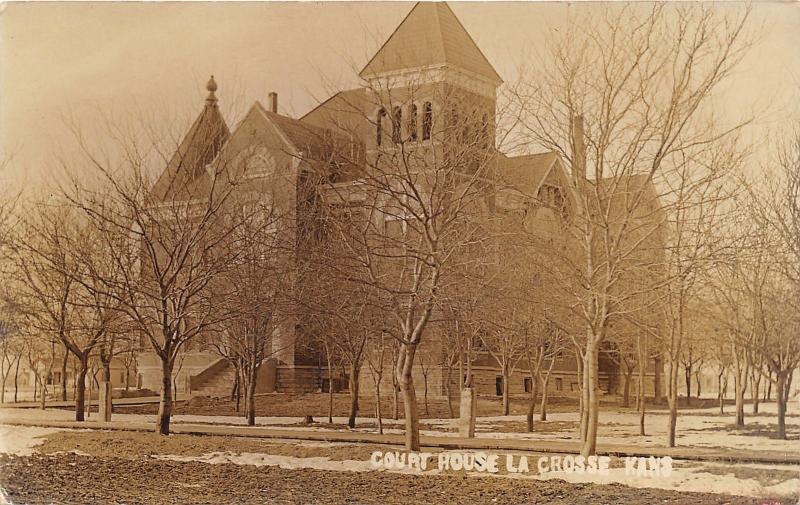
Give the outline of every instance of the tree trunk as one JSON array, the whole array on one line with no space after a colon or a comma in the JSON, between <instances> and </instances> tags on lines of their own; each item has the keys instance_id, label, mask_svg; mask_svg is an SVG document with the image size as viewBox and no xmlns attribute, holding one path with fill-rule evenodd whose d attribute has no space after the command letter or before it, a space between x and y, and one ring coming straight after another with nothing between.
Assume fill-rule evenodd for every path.
<instances>
[{"instance_id":1,"label":"tree trunk","mask_svg":"<svg viewBox=\"0 0 800 505\"><path fill-rule=\"evenodd\" d=\"M540 412L539 421L547 421L547 409L549 394L549 379L551 374L552 368L552 362L546 374L542 381L542 397L540 407Z\"/></svg>"},{"instance_id":2,"label":"tree trunk","mask_svg":"<svg viewBox=\"0 0 800 505\"><path fill-rule=\"evenodd\" d=\"M735 379L735 390L736 412L736 419L735 424L737 428L742 428L745 426L744 405L744 401L746 390L747 374L742 374L738 370Z\"/></svg>"},{"instance_id":3,"label":"tree trunk","mask_svg":"<svg viewBox=\"0 0 800 505\"><path fill-rule=\"evenodd\" d=\"M691 382L692 366L688 365L684 367L685 382L686 388L686 402L687 406L691 406L692 402L691 393Z\"/></svg>"},{"instance_id":4,"label":"tree trunk","mask_svg":"<svg viewBox=\"0 0 800 505\"><path fill-rule=\"evenodd\" d=\"M377 378L375 385L376 397L376 415L379 434L383 434L382 411L381 398L381 394L380 385L382 377L380 374Z\"/></svg>"},{"instance_id":5,"label":"tree trunk","mask_svg":"<svg viewBox=\"0 0 800 505\"><path fill-rule=\"evenodd\" d=\"M329 385L328 390L328 423L332 424L334 398L333 397L334 380L333 375L332 359L330 345L327 339L324 343L327 367Z\"/></svg>"},{"instance_id":6,"label":"tree trunk","mask_svg":"<svg viewBox=\"0 0 800 505\"><path fill-rule=\"evenodd\" d=\"M639 375L639 387L638 409L640 416L639 422L640 432L640 436L645 436L645 417L646 413L645 396L645 376L644 372L645 362L640 366Z\"/></svg>"},{"instance_id":7,"label":"tree trunk","mask_svg":"<svg viewBox=\"0 0 800 505\"><path fill-rule=\"evenodd\" d=\"M159 406L157 417L157 432L162 435L169 435L170 431L170 422L173 406L172 375L173 361L162 358L162 381Z\"/></svg>"},{"instance_id":8,"label":"tree trunk","mask_svg":"<svg viewBox=\"0 0 800 505\"><path fill-rule=\"evenodd\" d=\"M356 362L351 363L349 387L350 395L350 409L348 419L348 427L352 429L355 428L357 415L359 407L358 403L359 393L359 385L360 365Z\"/></svg>"},{"instance_id":9,"label":"tree trunk","mask_svg":"<svg viewBox=\"0 0 800 505\"><path fill-rule=\"evenodd\" d=\"M393 419L396 420L399 418L399 399L398 397L400 389L399 385L396 379L396 373L392 373L393 379Z\"/></svg>"},{"instance_id":10,"label":"tree trunk","mask_svg":"<svg viewBox=\"0 0 800 505\"><path fill-rule=\"evenodd\" d=\"M230 401L234 401L236 399L237 391L239 384L239 376L238 369L234 367L234 380L232 384L230 395ZM236 411L239 411L238 401L237 404Z\"/></svg>"},{"instance_id":11,"label":"tree trunk","mask_svg":"<svg viewBox=\"0 0 800 505\"><path fill-rule=\"evenodd\" d=\"M759 400L760 402L759 393L760 395L761 374L759 370L756 370L753 366L752 371L753 375L753 379L751 385L752 407L752 414L759 414Z\"/></svg>"},{"instance_id":12,"label":"tree trunk","mask_svg":"<svg viewBox=\"0 0 800 505\"><path fill-rule=\"evenodd\" d=\"M46 400L46 391L45 380L46 380L44 376L40 377L40 406L41 410L45 410L46 404L45 406Z\"/></svg>"},{"instance_id":13,"label":"tree trunk","mask_svg":"<svg viewBox=\"0 0 800 505\"><path fill-rule=\"evenodd\" d=\"M64 357L61 364L60 389L60 396L62 401L67 401L67 393L66 384L67 386L66 375L67 367L69 355L69 352L65 347L64 352Z\"/></svg>"},{"instance_id":14,"label":"tree trunk","mask_svg":"<svg viewBox=\"0 0 800 505\"><path fill-rule=\"evenodd\" d=\"M679 365L675 359L669 359L668 393L667 397L669 413L668 420L668 432L667 437L668 447L675 447L676 443L678 395L678 372Z\"/></svg>"},{"instance_id":15,"label":"tree trunk","mask_svg":"<svg viewBox=\"0 0 800 505\"><path fill-rule=\"evenodd\" d=\"M509 369L507 364L502 367L502 416L508 416L510 411L509 388Z\"/></svg>"},{"instance_id":16,"label":"tree trunk","mask_svg":"<svg viewBox=\"0 0 800 505\"><path fill-rule=\"evenodd\" d=\"M701 397L701 372L699 368L695 371L695 380L697 392L696 396L699 400Z\"/></svg>"},{"instance_id":17,"label":"tree trunk","mask_svg":"<svg viewBox=\"0 0 800 505\"><path fill-rule=\"evenodd\" d=\"M85 358L79 358L80 362L79 370L76 379L75 410L75 421L85 421L85 408L86 378L88 370L88 356ZM91 398L89 398L89 405L91 402Z\"/></svg>"},{"instance_id":18,"label":"tree trunk","mask_svg":"<svg viewBox=\"0 0 800 505\"><path fill-rule=\"evenodd\" d=\"M623 400L622 407L630 407L630 396L631 382L633 371L626 366L624 377Z\"/></svg>"},{"instance_id":19,"label":"tree trunk","mask_svg":"<svg viewBox=\"0 0 800 505\"><path fill-rule=\"evenodd\" d=\"M724 400L723 381L723 377L725 372L722 368L718 374L718 394L719 406L720 414L724 414Z\"/></svg>"},{"instance_id":20,"label":"tree trunk","mask_svg":"<svg viewBox=\"0 0 800 505\"><path fill-rule=\"evenodd\" d=\"M663 359L659 353L654 359L654 403L658 405L662 404L663 398L662 384L663 366Z\"/></svg>"},{"instance_id":21,"label":"tree trunk","mask_svg":"<svg viewBox=\"0 0 800 505\"><path fill-rule=\"evenodd\" d=\"M243 381L242 375L243 373L241 364L236 364L236 386L235 390L236 398L235 396L236 404L236 412L239 413L241 409L241 404Z\"/></svg>"},{"instance_id":22,"label":"tree trunk","mask_svg":"<svg viewBox=\"0 0 800 505\"><path fill-rule=\"evenodd\" d=\"M5 365L7 354L4 352L2 359L0 362L0 366L2 367L2 390L0 390L0 403L5 403L5 393L7 376L11 371L12 362L13 361L9 360L9 367L6 372Z\"/></svg>"},{"instance_id":23,"label":"tree trunk","mask_svg":"<svg viewBox=\"0 0 800 505\"><path fill-rule=\"evenodd\" d=\"M637 355L638 377L638 405L639 417L640 436L645 436L646 395L645 386L645 376L647 361L648 346L646 336L637 335Z\"/></svg>"},{"instance_id":24,"label":"tree trunk","mask_svg":"<svg viewBox=\"0 0 800 505\"><path fill-rule=\"evenodd\" d=\"M21 359L22 358L18 356L16 362L15 368L14 383L14 403L17 403L18 399L18 386L19 366Z\"/></svg>"},{"instance_id":25,"label":"tree trunk","mask_svg":"<svg viewBox=\"0 0 800 505\"><path fill-rule=\"evenodd\" d=\"M403 395L405 422L405 448L409 451L420 451L419 428L419 420L418 416L415 391L412 372L412 368L416 350L416 344L403 344L401 348L402 366L400 370L401 374L398 381Z\"/></svg>"},{"instance_id":26,"label":"tree trunk","mask_svg":"<svg viewBox=\"0 0 800 505\"><path fill-rule=\"evenodd\" d=\"M786 416L788 397L788 386L786 378L786 374L782 372L778 372L777 377L776 394L778 423L776 435L778 439L786 439L786 424L785 420Z\"/></svg>"},{"instance_id":27,"label":"tree trunk","mask_svg":"<svg viewBox=\"0 0 800 505\"><path fill-rule=\"evenodd\" d=\"M772 381L771 375L771 371L768 371L768 376L769 380L768 380L766 385L765 392L764 401L768 401L771 399Z\"/></svg>"},{"instance_id":28,"label":"tree trunk","mask_svg":"<svg viewBox=\"0 0 800 505\"><path fill-rule=\"evenodd\" d=\"M579 350L576 350L576 358L578 375L580 376L579 387L580 391L579 400L580 434L580 440L582 444L586 440L587 420L587 410L586 406L588 402L587 397L588 390L586 386L587 382L587 379L584 365L585 355L582 356Z\"/></svg>"},{"instance_id":29,"label":"tree trunk","mask_svg":"<svg viewBox=\"0 0 800 505\"><path fill-rule=\"evenodd\" d=\"M581 448L580 452L582 456L587 457L596 453L596 445L599 415L599 399L598 350L594 335L591 335L591 340L586 349L586 354L584 368L584 376L586 377L584 385L586 389L584 396L586 399L585 411L586 425L586 436Z\"/></svg>"},{"instance_id":30,"label":"tree trunk","mask_svg":"<svg viewBox=\"0 0 800 505\"><path fill-rule=\"evenodd\" d=\"M549 380L551 376L555 361L556 357L552 357L547 370L542 381L542 398L540 408L540 413L539 420L543 422L547 420L547 409L549 394Z\"/></svg>"},{"instance_id":31,"label":"tree trunk","mask_svg":"<svg viewBox=\"0 0 800 505\"><path fill-rule=\"evenodd\" d=\"M447 397L448 407L450 418L452 418L455 416L452 398L451 377L452 372L451 367L447 366L446 369L447 371L445 381L445 389Z\"/></svg>"},{"instance_id":32,"label":"tree trunk","mask_svg":"<svg viewBox=\"0 0 800 505\"><path fill-rule=\"evenodd\" d=\"M424 387L424 404L426 417L430 416L429 412L428 393L428 373L424 371L423 375Z\"/></svg>"},{"instance_id":33,"label":"tree trunk","mask_svg":"<svg viewBox=\"0 0 800 505\"><path fill-rule=\"evenodd\" d=\"M527 432L532 433L534 426L533 419L538 395L538 391L539 383L538 377L531 375L531 384L530 399L527 413L526 418L526 424Z\"/></svg>"},{"instance_id":34,"label":"tree trunk","mask_svg":"<svg viewBox=\"0 0 800 505\"><path fill-rule=\"evenodd\" d=\"M255 402L255 395L257 380L258 367L255 363L251 363L247 370L249 375L247 383L247 414L246 414L248 426L254 426L255 424L256 413Z\"/></svg>"}]
</instances>

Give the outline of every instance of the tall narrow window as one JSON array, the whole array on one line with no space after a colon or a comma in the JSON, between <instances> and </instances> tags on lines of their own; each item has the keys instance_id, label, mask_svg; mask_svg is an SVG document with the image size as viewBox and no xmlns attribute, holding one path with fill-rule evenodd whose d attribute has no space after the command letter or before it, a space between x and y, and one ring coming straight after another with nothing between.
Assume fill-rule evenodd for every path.
<instances>
[{"instance_id":1,"label":"tall narrow window","mask_svg":"<svg viewBox=\"0 0 800 505\"><path fill-rule=\"evenodd\" d=\"M377 114L376 123L376 145L380 146L382 144L383 130L383 121L386 115L386 112L384 108L380 108Z\"/></svg>"},{"instance_id":2,"label":"tall narrow window","mask_svg":"<svg viewBox=\"0 0 800 505\"><path fill-rule=\"evenodd\" d=\"M400 143L401 139L402 119L402 108L398 106L393 108L392 127L392 139L394 143Z\"/></svg>"},{"instance_id":3,"label":"tall narrow window","mask_svg":"<svg viewBox=\"0 0 800 505\"><path fill-rule=\"evenodd\" d=\"M429 140L431 137L433 122L433 117L432 102L425 102L424 105L423 117L422 132L422 140Z\"/></svg>"},{"instance_id":4,"label":"tall narrow window","mask_svg":"<svg viewBox=\"0 0 800 505\"><path fill-rule=\"evenodd\" d=\"M417 106L414 104L412 104L409 109L408 125L407 126L410 140L415 142L418 138L417 125Z\"/></svg>"}]
</instances>

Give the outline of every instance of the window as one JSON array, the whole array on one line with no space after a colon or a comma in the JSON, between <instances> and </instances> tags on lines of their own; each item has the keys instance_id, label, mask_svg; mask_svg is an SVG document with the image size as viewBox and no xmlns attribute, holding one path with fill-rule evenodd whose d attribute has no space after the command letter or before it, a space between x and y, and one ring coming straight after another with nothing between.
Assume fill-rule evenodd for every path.
<instances>
[{"instance_id":1,"label":"window","mask_svg":"<svg viewBox=\"0 0 800 505\"><path fill-rule=\"evenodd\" d=\"M503 392L503 377L501 376L496 376L496 384L495 382L496 388L496 396L502 396Z\"/></svg>"},{"instance_id":2,"label":"window","mask_svg":"<svg viewBox=\"0 0 800 505\"><path fill-rule=\"evenodd\" d=\"M414 104L412 104L409 109L409 115L407 129L408 127L409 136L410 140L415 141L418 139L417 124L417 106Z\"/></svg>"},{"instance_id":3,"label":"window","mask_svg":"<svg viewBox=\"0 0 800 505\"><path fill-rule=\"evenodd\" d=\"M555 382L557 391L562 391L563 389L563 379L561 378L556 378Z\"/></svg>"},{"instance_id":4,"label":"window","mask_svg":"<svg viewBox=\"0 0 800 505\"><path fill-rule=\"evenodd\" d=\"M380 108L377 114L376 123L376 145L380 146L382 144L383 130L383 121L386 115L386 112L384 108Z\"/></svg>"},{"instance_id":5,"label":"window","mask_svg":"<svg viewBox=\"0 0 800 505\"><path fill-rule=\"evenodd\" d=\"M424 105L423 115L422 134L422 140L429 140L431 137L433 122L433 117L432 102L425 102Z\"/></svg>"},{"instance_id":6,"label":"window","mask_svg":"<svg viewBox=\"0 0 800 505\"><path fill-rule=\"evenodd\" d=\"M539 189L538 199L546 206L560 210L564 210L565 204L565 200L561 188L549 185L544 185Z\"/></svg>"},{"instance_id":7,"label":"window","mask_svg":"<svg viewBox=\"0 0 800 505\"><path fill-rule=\"evenodd\" d=\"M393 108L392 127L392 139L394 143L401 143L402 115L402 108L398 106Z\"/></svg>"},{"instance_id":8,"label":"window","mask_svg":"<svg viewBox=\"0 0 800 505\"><path fill-rule=\"evenodd\" d=\"M532 391L532 378L530 377L525 377L524 380L524 392L529 393Z\"/></svg>"}]
</instances>

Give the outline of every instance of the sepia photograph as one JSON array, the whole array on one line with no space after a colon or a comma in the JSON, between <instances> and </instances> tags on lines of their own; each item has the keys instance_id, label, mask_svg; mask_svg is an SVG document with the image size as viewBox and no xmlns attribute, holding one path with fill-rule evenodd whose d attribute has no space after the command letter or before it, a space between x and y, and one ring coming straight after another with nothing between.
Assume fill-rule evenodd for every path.
<instances>
[{"instance_id":1,"label":"sepia photograph","mask_svg":"<svg viewBox=\"0 0 800 505\"><path fill-rule=\"evenodd\" d=\"M9 1L0 3L0 504L530 505L800 505L800 1L575 1L216 1Z\"/></svg>"}]
</instances>

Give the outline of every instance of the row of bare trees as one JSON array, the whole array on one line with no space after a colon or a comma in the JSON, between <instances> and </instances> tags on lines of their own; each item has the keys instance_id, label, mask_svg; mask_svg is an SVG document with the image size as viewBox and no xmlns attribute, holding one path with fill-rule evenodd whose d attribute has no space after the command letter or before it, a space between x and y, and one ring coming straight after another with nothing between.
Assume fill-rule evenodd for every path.
<instances>
[{"instance_id":1,"label":"row of bare trees","mask_svg":"<svg viewBox=\"0 0 800 505\"><path fill-rule=\"evenodd\" d=\"M331 394L334 368L345 368L350 384L349 426L354 427L364 364L374 379L380 420L382 379L390 378L396 418L401 394L407 449L420 449L415 370L422 370L425 400L431 365L441 369L452 414L451 374L458 368L458 388L470 392L476 345L494 360L503 377L503 414L509 413L509 377L522 366L531 377L530 430L539 391L545 417L548 378L558 357L574 351L580 375L580 435L583 455L595 453L600 411L600 355L612 348L625 376L625 404L635 372L642 435L645 431L645 378L650 361L666 364L666 397L669 408L669 446L676 444L680 368L685 372L687 396L700 358L734 374L738 424L744 424L743 406L748 380L757 392L761 378L776 385L782 434L792 372L798 365L796 306L800 262L797 142L784 147L773 179L753 181L741 177L748 153L739 136L750 117L723 124L713 115L713 97L749 49L748 10L728 16L706 7L657 5L646 8L616 6L591 19L578 19L548 45L543 63L502 90L497 102L424 73L399 83L383 78L365 79L367 102L339 97L339 113L315 143L323 148L295 180L282 173L254 184L237 149L219 152L231 134L212 118L219 114L213 90L196 125L206 126L201 144L165 146L162 136L140 137L156 128L106 124L112 149L73 127L80 163L97 177L64 184L58 197L38 203L20 222L11 247L21 308L31 332L46 335L76 357L85 375L90 357L96 354L106 370L120 335L142 335L161 362L162 376L158 431L169 433L176 359L188 342L203 334L235 370L249 424L255 424L255 392L260 366L271 356L297 344L295 331L315 337L309 344L325 357ZM525 146L547 149L554 156L552 181L523 185L503 171L505 154ZM702 356L695 352L701 337L725 340L718 356ZM154 192L151 173L167 165L167 183ZM778 205L763 195L783 195Z\"/></svg>"}]
</instances>

